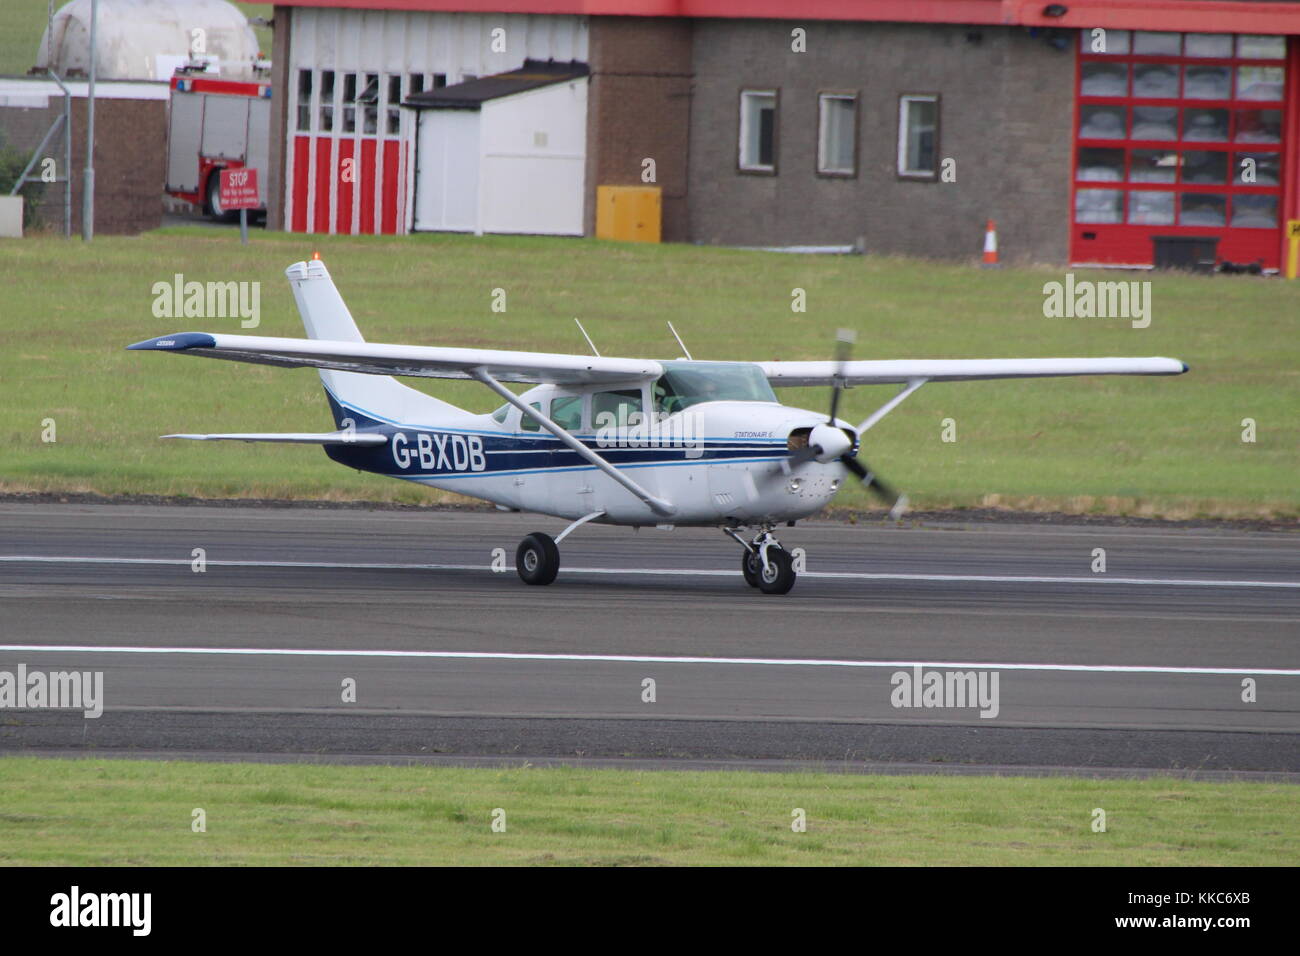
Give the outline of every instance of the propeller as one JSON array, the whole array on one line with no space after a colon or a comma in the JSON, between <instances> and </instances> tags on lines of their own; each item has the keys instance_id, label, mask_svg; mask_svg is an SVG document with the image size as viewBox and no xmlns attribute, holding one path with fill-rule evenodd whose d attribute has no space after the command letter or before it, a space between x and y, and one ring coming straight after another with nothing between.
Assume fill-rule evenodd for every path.
<instances>
[{"instance_id":1,"label":"propeller","mask_svg":"<svg viewBox=\"0 0 1300 956\"><path fill-rule=\"evenodd\" d=\"M896 521L908 507L908 498L878 477L875 471L853 454L851 443L838 459L873 493L890 506L889 518ZM844 434L835 424L841 393L845 387L845 368L850 357L856 334L850 329L839 329L837 335L836 356L837 368L832 385L832 392L828 425L840 434ZM826 426L817 426L810 436L810 445L814 445L819 453L828 442L817 442L819 430Z\"/></svg>"}]
</instances>

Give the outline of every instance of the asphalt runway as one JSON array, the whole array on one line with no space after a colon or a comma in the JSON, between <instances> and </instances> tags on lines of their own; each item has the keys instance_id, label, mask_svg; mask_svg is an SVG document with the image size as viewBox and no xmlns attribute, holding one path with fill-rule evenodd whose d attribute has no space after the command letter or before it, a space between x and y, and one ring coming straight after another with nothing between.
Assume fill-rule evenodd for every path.
<instances>
[{"instance_id":1,"label":"asphalt runway","mask_svg":"<svg viewBox=\"0 0 1300 956\"><path fill-rule=\"evenodd\" d=\"M912 526L811 522L778 532L786 546L806 548L807 569L789 596L765 596L742 583L738 547L716 530L581 528L563 542L561 578L549 588L526 587L514 574L514 547L529 530L558 533L564 522L537 516L483 512L49 504L0 503L0 671L102 671L104 714L91 720L72 709L0 709L0 752L294 760L571 763L659 766L810 767L857 770L1232 774L1300 779L1300 536L1294 532L945 521ZM986 699L947 707L898 706L900 676L914 679L918 669L984 675ZM1098 548L1105 550L1106 572L1092 571ZM490 568L500 547L506 571Z\"/></svg>"}]
</instances>

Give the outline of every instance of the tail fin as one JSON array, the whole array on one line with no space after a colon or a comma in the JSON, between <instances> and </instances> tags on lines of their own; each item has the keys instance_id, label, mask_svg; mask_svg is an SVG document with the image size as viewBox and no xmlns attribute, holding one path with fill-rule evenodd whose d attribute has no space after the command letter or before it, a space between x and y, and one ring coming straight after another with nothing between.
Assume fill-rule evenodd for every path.
<instances>
[{"instance_id":1,"label":"tail fin","mask_svg":"<svg viewBox=\"0 0 1300 956\"><path fill-rule=\"evenodd\" d=\"M466 415L466 411L402 384L392 377L321 369L318 374L330 398L330 405L337 426L347 428L349 419L358 428L367 424L356 419L357 413L381 422L431 425L452 415ZM312 339L363 343L363 337L323 262L314 260L292 264L286 272L307 336Z\"/></svg>"},{"instance_id":2,"label":"tail fin","mask_svg":"<svg viewBox=\"0 0 1300 956\"><path fill-rule=\"evenodd\" d=\"M360 342L364 340L323 262L317 258L307 262L295 263L285 270L308 337L314 339L337 341Z\"/></svg>"}]
</instances>

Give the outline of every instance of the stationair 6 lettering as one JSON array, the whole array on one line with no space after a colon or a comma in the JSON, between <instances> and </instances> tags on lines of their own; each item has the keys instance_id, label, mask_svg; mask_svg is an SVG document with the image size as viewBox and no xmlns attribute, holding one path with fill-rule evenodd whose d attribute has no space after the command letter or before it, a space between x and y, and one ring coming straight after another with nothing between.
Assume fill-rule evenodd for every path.
<instances>
[{"instance_id":1,"label":"stationair 6 lettering","mask_svg":"<svg viewBox=\"0 0 1300 956\"><path fill-rule=\"evenodd\" d=\"M484 471L486 466L482 438L477 435L453 435L420 432L414 434L414 448L405 433L397 432L392 437L392 456L397 466L404 471L414 467L420 470L437 471Z\"/></svg>"}]
</instances>

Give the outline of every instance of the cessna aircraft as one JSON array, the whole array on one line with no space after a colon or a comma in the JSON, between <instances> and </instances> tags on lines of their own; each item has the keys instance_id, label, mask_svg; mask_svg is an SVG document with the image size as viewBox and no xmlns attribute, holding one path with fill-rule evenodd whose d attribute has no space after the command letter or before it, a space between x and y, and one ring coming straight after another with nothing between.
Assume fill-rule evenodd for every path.
<instances>
[{"instance_id":1,"label":"cessna aircraft","mask_svg":"<svg viewBox=\"0 0 1300 956\"><path fill-rule=\"evenodd\" d=\"M517 574L529 585L550 585L560 569L559 542L587 521L635 527L718 526L743 547L741 569L745 582L766 594L785 594L795 582L794 560L774 536L774 527L813 515L827 505L850 476L861 481L900 512L906 503L858 457L861 436L927 382L1082 375L1178 375L1188 370L1184 362L1162 357L962 360L848 360L849 337L842 333L835 361L710 362L683 358L675 361L366 343L319 256L286 269L308 339L190 332L167 335L128 346L132 348L279 366L317 368L338 430L324 433L169 434L165 438L318 444L341 465L481 498L505 510L536 512L571 521L556 537L537 531L524 538L516 552ZM504 404L490 414L474 414L400 383L393 376L476 380L500 396ZM836 416L843 387L895 383L900 390L857 426ZM818 385L832 388L829 414L780 404L773 387ZM535 386L517 396L507 381Z\"/></svg>"}]
</instances>

